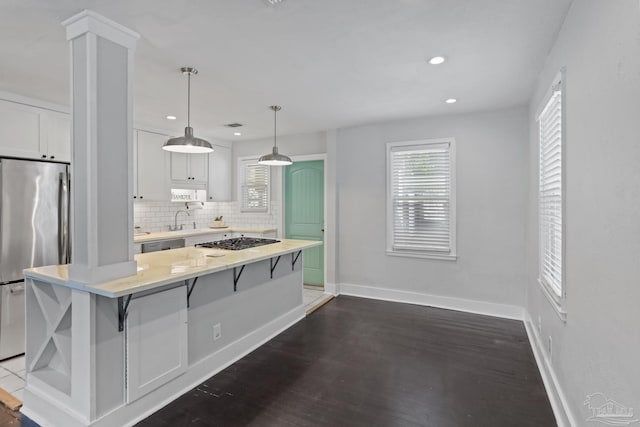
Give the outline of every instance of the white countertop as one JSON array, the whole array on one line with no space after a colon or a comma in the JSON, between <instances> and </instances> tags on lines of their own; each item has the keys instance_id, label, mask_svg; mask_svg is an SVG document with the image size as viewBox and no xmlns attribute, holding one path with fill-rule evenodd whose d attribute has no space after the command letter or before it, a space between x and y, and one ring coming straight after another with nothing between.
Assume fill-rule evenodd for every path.
<instances>
[{"instance_id":1,"label":"white countertop","mask_svg":"<svg viewBox=\"0 0 640 427\"><path fill-rule=\"evenodd\" d=\"M114 298L152 289L204 275L221 271L301 250L321 245L322 241L314 241L283 239L280 242L237 251L190 247L135 255L138 266L138 274L100 284L90 285L68 281L68 265L59 265L47 266L29 269L24 271L25 277L31 278L104 296ZM224 255L217 257L211 257L206 255Z\"/></svg>"},{"instance_id":2,"label":"white countertop","mask_svg":"<svg viewBox=\"0 0 640 427\"><path fill-rule=\"evenodd\" d=\"M226 227L222 228L211 228L183 230L177 231L156 232L146 233L134 235L134 243L141 243L162 240L175 239L210 234L221 234L234 232L239 233L260 233L277 232L277 228L256 228L234 227Z\"/></svg>"}]
</instances>

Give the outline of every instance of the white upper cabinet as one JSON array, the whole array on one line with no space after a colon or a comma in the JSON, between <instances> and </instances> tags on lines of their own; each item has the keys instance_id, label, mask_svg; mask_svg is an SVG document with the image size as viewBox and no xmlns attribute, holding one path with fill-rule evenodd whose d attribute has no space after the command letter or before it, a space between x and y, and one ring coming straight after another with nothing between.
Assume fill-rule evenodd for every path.
<instances>
[{"instance_id":1,"label":"white upper cabinet","mask_svg":"<svg viewBox=\"0 0 640 427\"><path fill-rule=\"evenodd\" d=\"M202 184L207 182L207 160L208 158L206 154L193 154L171 153L171 180L179 184Z\"/></svg>"},{"instance_id":2,"label":"white upper cabinet","mask_svg":"<svg viewBox=\"0 0 640 427\"><path fill-rule=\"evenodd\" d=\"M139 200L162 201L169 201L171 198L169 172L170 154L162 148L169 136L140 130L136 130L134 141L134 199Z\"/></svg>"},{"instance_id":3,"label":"white upper cabinet","mask_svg":"<svg viewBox=\"0 0 640 427\"><path fill-rule=\"evenodd\" d=\"M189 176L188 171L188 164L189 160L188 158L188 154L178 153L174 153L170 153L171 161L171 181L188 181Z\"/></svg>"},{"instance_id":4,"label":"white upper cabinet","mask_svg":"<svg viewBox=\"0 0 640 427\"><path fill-rule=\"evenodd\" d=\"M71 132L69 115L5 100L0 100L0 155L14 157L66 161L70 161Z\"/></svg>"},{"instance_id":5,"label":"white upper cabinet","mask_svg":"<svg viewBox=\"0 0 640 427\"><path fill-rule=\"evenodd\" d=\"M206 183L208 175L208 154L189 154L189 174L193 181Z\"/></svg>"},{"instance_id":6,"label":"white upper cabinet","mask_svg":"<svg viewBox=\"0 0 640 427\"><path fill-rule=\"evenodd\" d=\"M68 114L50 111L46 113L44 117L46 124L45 124L47 144L47 151L49 159L67 162L71 162L71 119Z\"/></svg>"},{"instance_id":7,"label":"white upper cabinet","mask_svg":"<svg viewBox=\"0 0 640 427\"><path fill-rule=\"evenodd\" d=\"M208 163L208 190L207 201L231 201L231 169L232 157L231 148L223 146L214 145L214 152L209 154Z\"/></svg>"}]
</instances>

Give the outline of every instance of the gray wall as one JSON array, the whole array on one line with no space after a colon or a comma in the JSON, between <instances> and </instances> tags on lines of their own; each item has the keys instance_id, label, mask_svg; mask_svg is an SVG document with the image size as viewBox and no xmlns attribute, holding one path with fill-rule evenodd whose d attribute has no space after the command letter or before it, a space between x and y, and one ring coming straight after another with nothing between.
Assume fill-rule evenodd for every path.
<instances>
[{"instance_id":1,"label":"gray wall","mask_svg":"<svg viewBox=\"0 0 640 427\"><path fill-rule=\"evenodd\" d=\"M527 109L523 107L490 112L415 119L337 130L337 164L338 282L505 304L524 305L526 276L525 243L525 229L527 174L527 146L528 140ZM455 137L457 146L457 262L386 256L386 247L386 142L434 138Z\"/></svg>"},{"instance_id":2,"label":"gray wall","mask_svg":"<svg viewBox=\"0 0 640 427\"><path fill-rule=\"evenodd\" d=\"M302 304L302 292L300 268L300 261L295 265L295 272L291 271L290 257L287 253L278 264L274 272L273 279L270 279L270 264L268 260L247 264L239 279L237 293L233 289L233 270L228 270L200 277L191 296L188 314L189 362L190 366L211 355ZM213 324L221 323L222 337L217 341L213 341Z\"/></svg>"},{"instance_id":3,"label":"gray wall","mask_svg":"<svg viewBox=\"0 0 640 427\"><path fill-rule=\"evenodd\" d=\"M637 281L640 276L640 142L640 13L638 0L582 0L573 2L557 40L548 57L530 105L529 125L531 130L528 224L528 309L536 329L539 315L542 323L541 336L546 350L549 335L553 339L552 365L578 425L586 424L587 409L583 404L588 394L600 392L621 403L636 409L640 407L640 371L637 366L640 355L639 327L640 323L640 288ZM538 147L535 114L555 74L566 65L565 170L566 174L565 215L566 244L565 261L568 314L566 324L561 321L541 291L538 283L537 202L537 157Z\"/></svg>"}]
</instances>

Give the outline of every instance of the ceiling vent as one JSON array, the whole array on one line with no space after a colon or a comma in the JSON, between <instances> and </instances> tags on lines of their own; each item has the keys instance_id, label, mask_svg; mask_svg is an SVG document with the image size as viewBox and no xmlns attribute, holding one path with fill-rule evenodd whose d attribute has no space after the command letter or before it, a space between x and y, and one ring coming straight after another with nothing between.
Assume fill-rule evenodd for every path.
<instances>
[{"instance_id":1,"label":"ceiling vent","mask_svg":"<svg viewBox=\"0 0 640 427\"><path fill-rule=\"evenodd\" d=\"M223 125L226 127L235 128L236 128L244 126L240 123L231 123Z\"/></svg>"}]
</instances>

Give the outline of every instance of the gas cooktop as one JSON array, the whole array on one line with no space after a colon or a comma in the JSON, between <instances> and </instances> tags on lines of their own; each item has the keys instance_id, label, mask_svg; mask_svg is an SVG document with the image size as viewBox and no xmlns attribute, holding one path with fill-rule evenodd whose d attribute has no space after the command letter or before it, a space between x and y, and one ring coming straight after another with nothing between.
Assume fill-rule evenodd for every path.
<instances>
[{"instance_id":1,"label":"gas cooktop","mask_svg":"<svg viewBox=\"0 0 640 427\"><path fill-rule=\"evenodd\" d=\"M211 248L230 250L240 250L279 242L280 240L259 238L240 237L238 238L234 238L198 244L195 245L196 247Z\"/></svg>"}]
</instances>

